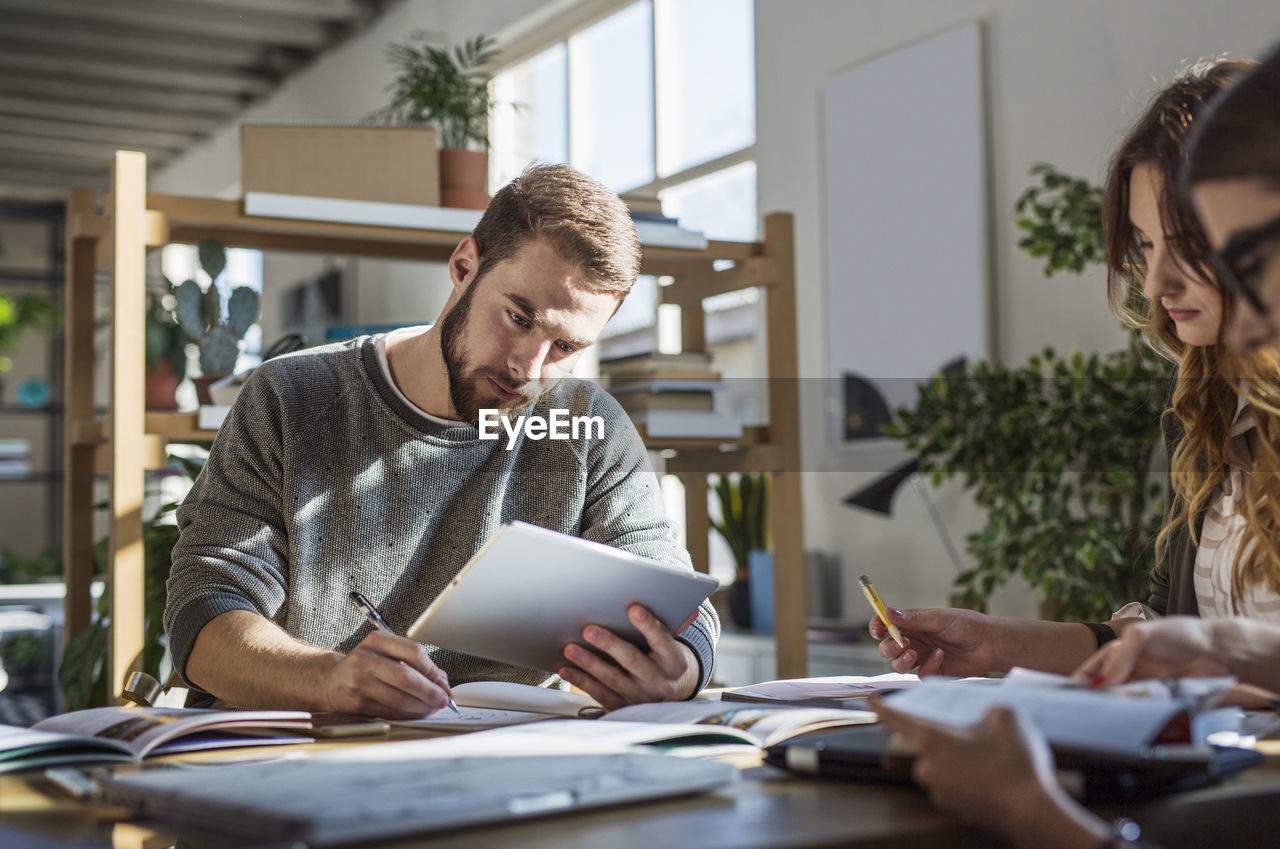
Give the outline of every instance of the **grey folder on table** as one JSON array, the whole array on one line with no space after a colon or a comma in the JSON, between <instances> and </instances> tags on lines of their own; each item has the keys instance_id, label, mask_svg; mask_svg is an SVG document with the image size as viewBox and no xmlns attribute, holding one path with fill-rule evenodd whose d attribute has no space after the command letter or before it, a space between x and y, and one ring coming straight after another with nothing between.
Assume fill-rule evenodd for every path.
<instances>
[{"instance_id":1,"label":"grey folder on table","mask_svg":"<svg viewBox=\"0 0 1280 849\"><path fill-rule=\"evenodd\" d=\"M254 838L259 841L295 840L312 847L327 847L532 817L570 810L708 791L738 779L738 769L728 764L677 758L653 752L577 755L346 760L338 761L286 760L202 769L161 768L97 779L102 801L132 809L140 815L174 826L182 833L216 833Z\"/></svg>"}]
</instances>

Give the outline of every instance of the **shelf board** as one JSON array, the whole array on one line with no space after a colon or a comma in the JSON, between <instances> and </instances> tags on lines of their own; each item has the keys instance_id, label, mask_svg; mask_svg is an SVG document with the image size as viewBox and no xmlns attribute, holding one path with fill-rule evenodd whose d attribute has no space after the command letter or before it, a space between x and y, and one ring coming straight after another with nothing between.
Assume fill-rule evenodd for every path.
<instances>
[{"instance_id":1,"label":"shelf board","mask_svg":"<svg viewBox=\"0 0 1280 849\"><path fill-rule=\"evenodd\" d=\"M0 416L19 415L55 415L63 412L63 408L61 404L50 404L39 407L25 407L20 405L10 404L0 404Z\"/></svg>"},{"instance_id":2,"label":"shelf board","mask_svg":"<svg viewBox=\"0 0 1280 849\"><path fill-rule=\"evenodd\" d=\"M0 269L0 286L27 286L60 287L64 282L63 276L42 272Z\"/></svg>"},{"instance_id":3,"label":"shelf board","mask_svg":"<svg viewBox=\"0 0 1280 849\"><path fill-rule=\"evenodd\" d=\"M0 484L27 483L39 483L43 484L60 482L63 474L59 471L34 471L29 473L20 475L0 475Z\"/></svg>"},{"instance_id":4,"label":"shelf board","mask_svg":"<svg viewBox=\"0 0 1280 849\"><path fill-rule=\"evenodd\" d=\"M429 260L447 260L459 241L469 235L469 231L435 230L251 216L244 214L243 202L176 195L148 193L147 209L162 216L167 221L168 241L195 243L207 237L217 238L229 246L336 254L362 255ZM714 259L742 260L762 254L761 243L710 241L705 249L645 247L643 273L670 273L674 263L682 268L703 263L709 268ZM92 228L93 222L85 222L85 227Z\"/></svg>"},{"instance_id":5,"label":"shelf board","mask_svg":"<svg viewBox=\"0 0 1280 849\"><path fill-rule=\"evenodd\" d=\"M741 436L737 438L662 437L655 438L648 436L643 426L638 426L637 429L648 449L657 451L666 450L721 450L727 447L761 445L769 440L768 427L745 427Z\"/></svg>"},{"instance_id":6,"label":"shelf board","mask_svg":"<svg viewBox=\"0 0 1280 849\"><path fill-rule=\"evenodd\" d=\"M147 434L173 441L212 442L217 434L217 430L198 428L198 412L191 411L171 413L147 412L145 418L145 429ZM767 428L751 427L744 429L744 435L737 439L667 438L647 439L641 429L641 435L650 450L719 450L726 446L763 446L768 439Z\"/></svg>"},{"instance_id":7,"label":"shelf board","mask_svg":"<svg viewBox=\"0 0 1280 849\"><path fill-rule=\"evenodd\" d=\"M217 434L217 430L203 429L198 426L198 411L188 411L186 412L146 412L145 417L145 430L147 434L172 441L199 442L212 442Z\"/></svg>"}]
</instances>

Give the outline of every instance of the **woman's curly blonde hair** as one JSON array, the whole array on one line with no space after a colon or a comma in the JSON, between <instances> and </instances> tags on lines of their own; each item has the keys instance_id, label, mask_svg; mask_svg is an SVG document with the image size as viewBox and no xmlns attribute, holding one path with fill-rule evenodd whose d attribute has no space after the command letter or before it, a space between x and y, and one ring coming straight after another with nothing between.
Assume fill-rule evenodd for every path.
<instances>
[{"instance_id":1,"label":"woman's curly blonde hair","mask_svg":"<svg viewBox=\"0 0 1280 849\"><path fill-rule=\"evenodd\" d=\"M1172 504L1166 506L1167 521L1156 539L1157 557L1164 557L1174 531L1184 524L1193 543L1198 545L1196 520L1225 478L1228 434L1241 396L1271 403L1255 401L1254 416L1262 448L1254 455L1252 476L1243 501L1246 527L1240 551L1245 552L1232 577L1237 596L1249 586L1264 583L1272 592L1280 594L1280 454L1275 445L1280 433L1280 395L1256 391L1259 386L1274 388L1279 372L1275 356L1233 356L1222 342L1209 346L1190 346L1178 338L1174 323L1160 303L1141 294L1146 269L1137 234L1129 218L1130 178L1139 165L1149 166L1158 176L1159 206L1164 239L1187 272L1222 291L1202 261L1208 250L1207 238L1187 203L1177 190L1179 172L1185 160L1187 132L1209 99L1243 75L1254 63L1238 60L1196 63L1153 97L1112 158L1105 183L1103 204L1108 263L1108 297L1113 311L1130 327L1139 330L1153 350L1178 364L1170 408L1164 416L1176 416L1184 432L1171 456ZM1224 297L1224 312L1231 308L1230 299Z\"/></svg>"}]
</instances>

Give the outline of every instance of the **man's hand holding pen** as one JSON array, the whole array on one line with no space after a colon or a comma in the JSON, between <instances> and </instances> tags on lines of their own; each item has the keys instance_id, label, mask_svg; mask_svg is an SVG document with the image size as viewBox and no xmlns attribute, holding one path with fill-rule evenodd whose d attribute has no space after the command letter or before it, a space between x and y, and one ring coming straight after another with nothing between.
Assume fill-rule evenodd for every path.
<instances>
[{"instance_id":1,"label":"man's hand holding pen","mask_svg":"<svg viewBox=\"0 0 1280 849\"><path fill-rule=\"evenodd\" d=\"M335 663L326 678L326 710L396 719L417 719L438 711L448 703L448 678L429 658L425 647L413 640L374 629L347 655L335 655Z\"/></svg>"},{"instance_id":2,"label":"man's hand holding pen","mask_svg":"<svg viewBox=\"0 0 1280 849\"><path fill-rule=\"evenodd\" d=\"M327 709L335 712L363 714L392 719L416 719L433 713L447 705L457 714L458 709L452 697L447 676L430 659L424 646L413 640L394 634L371 602L359 591L351 591L350 600L374 627L373 631L348 654L339 659L331 677L330 695L338 701Z\"/></svg>"}]
</instances>

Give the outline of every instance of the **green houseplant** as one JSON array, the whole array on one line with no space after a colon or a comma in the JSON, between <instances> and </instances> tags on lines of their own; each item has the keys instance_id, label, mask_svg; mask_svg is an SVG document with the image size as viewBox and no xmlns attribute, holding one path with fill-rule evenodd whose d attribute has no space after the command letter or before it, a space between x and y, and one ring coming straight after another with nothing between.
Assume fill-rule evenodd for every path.
<instances>
[{"instance_id":1,"label":"green houseplant","mask_svg":"<svg viewBox=\"0 0 1280 849\"><path fill-rule=\"evenodd\" d=\"M37 292L13 295L0 293L0 374L13 368L12 354L17 350L22 334L30 327L48 335L54 331L63 318L63 308L51 295Z\"/></svg>"},{"instance_id":2,"label":"green houseplant","mask_svg":"<svg viewBox=\"0 0 1280 849\"><path fill-rule=\"evenodd\" d=\"M960 378L937 377L920 387L917 410L903 412L887 433L904 439L936 483L959 476L986 514L986 526L967 537L968 550L977 564L956 578L963 602L980 607L997 587L1019 574L1038 592L1045 616L1087 620L1106 619L1123 602L1142 597L1162 514L1163 488L1150 467L1160 436L1159 420L1173 367L1149 350L1131 332L1126 349L1108 354L1060 356L1048 349L1016 367L978 361ZM1100 193L1095 187L1040 164L1031 172L1041 180L1018 200L1016 225L1026 233L1019 247L1044 260L1046 277L1065 270L1077 273L1103 259Z\"/></svg>"},{"instance_id":3,"label":"green houseplant","mask_svg":"<svg viewBox=\"0 0 1280 849\"><path fill-rule=\"evenodd\" d=\"M177 387L186 377L188 339L178 322L175 310L176 299L173 295L174 285L166 279L167 292L147 291L145 329L146 409L165 410L177 409L175 394Z\"/></svg>"},{"instance_id":4,"label":"green houseplant","mask_svg":"<svg viewBox=\"0 0 1280 849\"><path fill-rule=\"evenodd\" d=\"M386 56L396 70L396 78L388 88L391 94L390 104L377 114L381 119L406 124L434 124L440 138L441 205L483 209L488 204L487 185L488 116L494 103L489 88L490 75L485 68L498 56L494 39L482 34L449 50L429 45L390 44Z\"/></svg>"},{"instance_id":5,"label":"green houseplant","mask_svg":"<svg viewBox=\"0 0 1280 849\"><path fill-rule=\"evenodd\" d=\"M111 588L109 582L96 604L92 620L88 627L69 637L58 670L58 680L68 710L109 705L114 694L106 672ZM163 616L166 600L166 585L172 562L172 551L179 537L178 527L172 518L178 503L166 503L144 522L142 534L144 565L144 644L140 670L162 681L160 667L166 648L163 630ZM193 480L199 472L201 464L185 458L170 456L170 469ZM102 575L107 573L107 538L95 542L93 558L95 574ZM124 682L114 682L117 687Z\"/></svg>"},{"instance_id":6,"label":"green houseplant","mask_svg":"<svg viewBox=\"0 0 1280 849\"><path fill-rule=\"evenodd\" d=\"M736 566L735 579L729 590L730 615L735 624L760 630L772 630L772 557L770 549L769 504L770 478L765 473L741 473L719 476L713 487L720 506L720 519L711 521L712 527L724 538L730 549Z\"/></svg>"},{"instance_id":7,"label":"green houseplant","mask_svg":"<svg viewBox=\"0 0 1280 849\"><path fill-rule=\"evenodd\" d=\"M45 293L26 293L14 295L0 292L0 374L13 368L11 356L17 349L21 336L27 328L33 328L47 334L52 332L63 319L63 309L56 299ZM3 245L0 241L0 256L4 253Z\"/></svg>"},{"instance_id":8,"label":"green houseplant","mask_svg":"<svg viewBox=\"0 0 1280 849\"><path fill-rule=\"evenodd\" d=\"M198 246L199 264L210 282L204 288L194 279L187 280L172 289L174 300L173 315L186 338L199 346L199 360L202 377L195 382L202 405L211 403L207 393L208 384L233 372L244 335L258 318L260 298L257 292L246 286L234 286L224 304L217 280L226 267L226 249L218 240L206 239Z\"/></svg>"}]
</instances>

